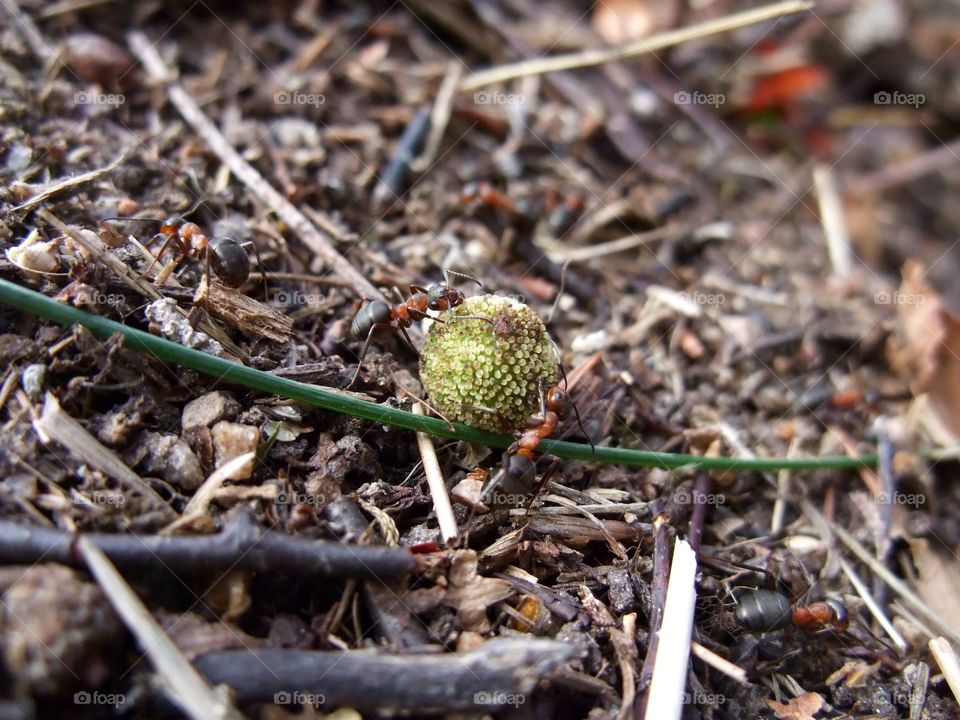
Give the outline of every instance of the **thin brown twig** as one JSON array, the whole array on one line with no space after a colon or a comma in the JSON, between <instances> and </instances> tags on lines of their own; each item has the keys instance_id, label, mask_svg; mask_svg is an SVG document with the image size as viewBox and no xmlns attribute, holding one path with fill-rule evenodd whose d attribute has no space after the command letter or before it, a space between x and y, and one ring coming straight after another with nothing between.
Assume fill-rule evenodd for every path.
<instances>
[{"instance_id":1,"label":"thin brown twig","mask_svg":"<svg viewBox=\"0 0 960 720\"><path fill-rule=\"evenodd\" d=\"M345 258L335 249L330 238L318 228L244 159L209 119L189 93L178 82L171 80L171 72L153 45L142 32L135 31L128 34L128 43L133 53L143 64L153 82L165 84L168 96L172 104L214 152L259 200L275 212L307 246L329 266L331 270L348 281L359 296L375 299L384 299L380 292Z\"/></svg>"}]
</instances>

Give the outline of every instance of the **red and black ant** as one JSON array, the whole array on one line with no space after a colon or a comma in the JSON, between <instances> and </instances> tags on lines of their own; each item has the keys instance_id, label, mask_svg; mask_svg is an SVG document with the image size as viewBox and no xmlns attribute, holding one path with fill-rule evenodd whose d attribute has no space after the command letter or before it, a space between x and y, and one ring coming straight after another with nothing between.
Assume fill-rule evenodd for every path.
<instances>
[{"instance_id":1,"label":"red and black ant","mask_svg":"<svg viewBox=\"0 0 960 720\"><path fill-rule=\"evenodd\" d=\"M528 223L535 223L538 217L545 213L547 217L547 227L554 236L560 237L570 230L582 214L584 207L584 198L578 194L563 194L554 189L549 191L545 199L532 202L521 198L516 201L487 181L473 181L464 186L459 197L461 205L480 205L516 218Z\"/></svg>"},{"instance_id":2,"label":"red and black ant","mask_svg":"<svg viewBox=\"0 0 960 720\"><path fill-rule=\"evenodd\" d=\"M199 200L184 215L172 217L161 221L151 218L136 218L114 217L105 219L144 222L160 222L159 231L144 245L148 246L161 237L163 242L147 272L160 260L168 249L175 248L180 257L170 268L170 273L183 259L190 258L204 263L204 271L208 284L211 269L224 285L235 289L241 287L249 277L251 269L251 261L243 245L234 239L218 236L208 237L197 224L183 219L185 215L189 215L203 200ZM162 282L169 273L160 275L157 279ZM264 285L266 289L266 279L264 275ZM256 252L259 260L259 253L254 246Z\"/></svg>"},{"instance_id":3,"label":"red and black ant","mask_svg":"<svg viewBox=\"0 0 960 720\"><path fill-rule=\"evenodd\" d=\"M793 626L807 633L816 633L828 631L845 632L850 624L846 607L840 600L833 598L807 604L791 601L782 582L767 570L728 559L723 559L698 552L699 559L706 564L717 566L727 565L743 569L768 578L772 588L753 588L742 591L733 591L736 606L734 616L737 624L746 629L760 633L768 633Z\"/></svg>"},{"instance_id":4,"label":"red and black ant","mask_svg":"<svg viewBox=\"0 0 960 720\"><path fill-rule=\"evenodd\" d=\"M765 633L783 629L792 625L805 632L814 633L829 630L842 632L848 629L849 621L846 607L838 599L832 598L807 605L793 604L787 596L780 592L764 589L757 589L741 594L737 601L735 616L737 623L745 628L756 632Z\"/></svg>"},{"instance_id":5,"label":"red and black ant","mask_svg":"<svg viewBox=\"0 0 960 720\"><path fill-rule=\"evenodd\" d=\"M436 283L427 288L416 285L410 285L410 297L396 305L390 305L387 301L363 299L365 303L358 309L351 323L351 335L357 340L365 338L359 357L357 368L350 382L344 389L348 389L353 386L357 379L374 333L378 330L387 330L400 333L410 348L417 352L406 330L415 322L429 317L438 322L443 321L427 314L428 310L443 312L461 305L465 299L463 292L449 285L449 275L456 275L473 281L482 287L482 283L471 276L453 271L444 270L444 283ZM488 318L464 316L459 319L478 319L491 322Z\"/></svg>"},{"instance_id":6,"label":"red and black ant","mask_svg":"<svg viewBox=\"0 0 960 720\"><path fill-rule=\"evenodd\" d=\"M503 455L501 471L481 494L480 502L484 501L504 480L514 480L528 474L534 462L534 453L541 441L551 436L572 407L580 428L594 451L594 446L585 430L578 410L566 391L558 385L547 386L542 382L540 389L540 412L529 416L524 421L523 428L516 433L517 440L509 446ZM526 462L522 464L518 473L513 468L513 458L524 458Z\"/></svg>"}]
</instances>

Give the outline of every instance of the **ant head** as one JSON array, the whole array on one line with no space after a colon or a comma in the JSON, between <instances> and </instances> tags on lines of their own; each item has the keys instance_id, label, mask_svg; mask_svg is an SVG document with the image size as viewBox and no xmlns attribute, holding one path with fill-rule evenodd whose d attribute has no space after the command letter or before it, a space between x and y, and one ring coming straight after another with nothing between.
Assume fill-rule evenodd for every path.
<instances>
[{"instance_id":1,"label":"ant head","mask_svg":"<svg viewBox=\"0 0 960 720\"><path fill-rule=\"evenodd\" d=\"M464 294L459 290L448 285L434 284L428 290L428 307L433 310L443 311L461 305L464 301Z\"/></svg>"},{"instance_id":2,"label":"ant head","mask_svg":"<svg viewBox=\"0 0 960 720\"><path fill-rule=\"evenodd\" d=\"M568 394L559 386L551 386L546 394L546 402L548 407L555 412L563 412L567 409L568 401Z\"/></svg>"}]
</instances>

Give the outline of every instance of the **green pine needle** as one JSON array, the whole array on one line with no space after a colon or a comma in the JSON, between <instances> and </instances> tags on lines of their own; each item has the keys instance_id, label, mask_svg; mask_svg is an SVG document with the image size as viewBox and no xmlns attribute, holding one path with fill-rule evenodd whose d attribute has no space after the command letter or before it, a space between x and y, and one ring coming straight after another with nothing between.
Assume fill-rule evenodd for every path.
<instances>
[{"instance_id":1,"label":"green pine needle","mask_svg":"<svg viewBox=\"0 0 960 720\"><path fill-rule=\"evenodd\" d=\"M164 363L176 364L213 377L220 383L231 383L269 394L395 427L427 433L436 436L485 444L494 447L507 447L514 438L494 434L457 423L452 428L443 420L427 417L361 400L344 393L279 377L186 347L114 321L82 311L11 282L0 279L0 301L18 309L64 325L80 324L99 337L108 337L119 332L124 338L126 346ZM783 458L744 458L706 457L623 448L597 447L593 453L589 445L547 439L537 448L556 457L636 466L672 469L685 467L704 470L775 471L779 470L854 469L873 467L877 461L876 453L855 457Z\"/></svg>"}]
</instances>

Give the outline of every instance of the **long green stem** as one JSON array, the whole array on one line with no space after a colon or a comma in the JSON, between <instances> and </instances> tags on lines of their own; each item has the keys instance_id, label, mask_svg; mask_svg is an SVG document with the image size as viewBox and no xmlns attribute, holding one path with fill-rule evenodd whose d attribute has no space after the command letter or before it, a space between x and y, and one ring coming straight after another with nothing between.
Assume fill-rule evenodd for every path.
<instances>
[{"instance_id":1,"label":"long green stem","mask_svg":"<svg viewBox=\"0 0 960 720\"><path fill-rule=\"evenodd\" d=\"M213 377L219 382L237 384L259 391L395 427L424 432L437 436L480 443L495 447L507 447L513 438L479 430L457 423L452 428L442 420L419 415L361 400L347 394L279 377L186 347L111 320L85 312L8 281L0 279L0 301L18 309L64 325L81 324L97 336L106 337L118 333L123 336L128 347L163 362L176 364ZM671 469L685 467L709 470L774 471L778 470L851 469L876 466L876 454L852 457L786 458L742 458L708 457L598 446L593 453L588 445L545 439L538 449L558 457L628 465Z\"/></svg>"}]
</instances>

